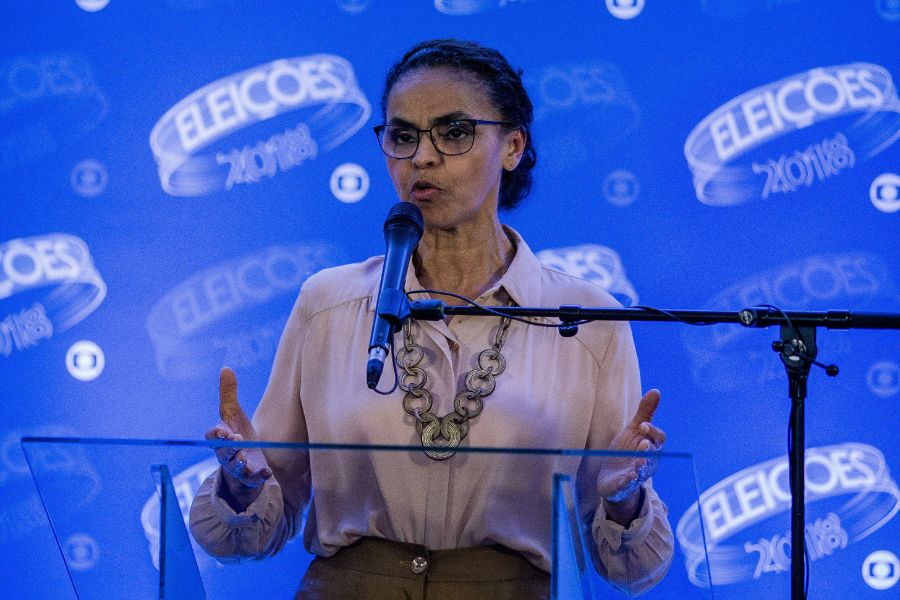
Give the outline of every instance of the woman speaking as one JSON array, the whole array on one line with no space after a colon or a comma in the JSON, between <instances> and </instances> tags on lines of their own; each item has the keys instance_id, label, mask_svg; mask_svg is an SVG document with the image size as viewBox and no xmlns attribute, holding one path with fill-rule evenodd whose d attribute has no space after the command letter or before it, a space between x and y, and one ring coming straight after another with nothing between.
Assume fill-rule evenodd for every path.
<instances>
[{"instance_id":1,"label":"woman speaking","mask_svg":"<svg viewBox=\"0 0 900 600\"><path fill-rule=\"evenodd\" d=\"M394 338L400 389L383 396L369 390L360 369L366 363L383 256L363 262L324 270L305 282L281 338L267 389L251 423L238 405L234 373L223 368L220 383L220 423L206 433L207 439L356 444L421 445L422 452L312 452L304 455L279 450L217 449L221 468L203 483L191 507L190 530L207 552L222 559L258 558L276 553L297 531L306 502L312 501L303 537L307 549L317 555L300 584L297 598L437 598L549 598L551 488L553 461L513 459L507 454L453 452L456 446L587 448L636 451L662 448L666 434L651 422L660 397L654 389L642 396L633 341L627 322L599 322L583 326L574 338L563 338L552 328L534 326L504 317L454 317L435 322L409 320ZM407 272L405 290L442 290L490 306L618 305L603 289L540 264L519 233L499 222L498 211L516 206L529 192L536 155L531 135L532 105L519 76L499 52L469 41L439 40L416 44L388 73L382 99L383 124L374 129L399 199L420 208L425 229ZM628 459L579 471L581 512L589 528L594 562L603 577L631 592L640 592L661 579L672 559L673 543L666 507L652 488L644 460ZM451 305L465 302L452 296L440 296Z\"/></svg>"}]
</instances>

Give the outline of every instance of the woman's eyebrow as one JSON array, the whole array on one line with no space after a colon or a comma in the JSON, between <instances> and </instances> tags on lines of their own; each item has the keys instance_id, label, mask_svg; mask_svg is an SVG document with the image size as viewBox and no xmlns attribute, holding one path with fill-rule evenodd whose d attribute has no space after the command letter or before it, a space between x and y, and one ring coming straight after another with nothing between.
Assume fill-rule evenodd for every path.
<instances>
[{"instance_id":1,"label":"woman's eyebrow","mask_svg":"<svg viewBox=\"0 0 900 600\"><path fill-rule=\"evenodd\" d=\"M431 125L446 123L454 120L471 118L468 114L463 111L454 111L449 113L436 117L431 120ZM388 122L388 124L408 127L413 128L418 128L418 125L399 117L393 117Z\"/></svg>"}]
</instances>

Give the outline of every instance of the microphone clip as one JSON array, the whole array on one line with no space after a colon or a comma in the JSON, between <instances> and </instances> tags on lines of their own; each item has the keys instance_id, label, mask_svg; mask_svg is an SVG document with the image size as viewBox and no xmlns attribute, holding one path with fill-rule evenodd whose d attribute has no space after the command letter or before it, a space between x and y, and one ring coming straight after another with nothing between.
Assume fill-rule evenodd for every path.
<instances>
[{"instance_id":1,"label":"microphone clip","mask_svg":"<svg viewBox=\"0 0 900 600\"><path fill-rule=\"evenodd\" d=\"M376 314L389 322L394 326L394 331L399 330L405 320L410 317L410 304L404 291L398 289L386 288L381 290L376 307Z\"/></svg>"}]
</instances>

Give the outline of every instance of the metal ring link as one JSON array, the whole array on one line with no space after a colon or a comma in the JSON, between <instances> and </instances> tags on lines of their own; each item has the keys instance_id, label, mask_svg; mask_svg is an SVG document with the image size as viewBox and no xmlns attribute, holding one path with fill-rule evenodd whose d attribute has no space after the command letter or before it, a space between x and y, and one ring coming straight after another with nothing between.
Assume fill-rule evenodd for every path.
<instances>
[{"instance_id":1,"label":"metal ring link","mask_svg":"<svg viewBox=\"0 0 900 600\"><path fill-rule=\"evenodd\" d=\"M496 386L496 382L494 376L490 371L480 370L472 370L466 375L465 382L467 390L482 396L486 396L492 393ZM475 384L476 381L482 381L486 384L477 388Z\"/></svg>"},{"instance_id":2,"label":"metal ring link","mask_svg":"<svg viewBox=\"0 0 900 600\"><path fill-rule=\"evenodd\" d=\"M460 427L453 417L458 415L455 413L449 413L442 418L440 431L443 438L449 441L450 445L457 447L462 438Z\"/></svg>"},{"instance_id":3,"label":"metal ring link","mask_svg":"<svg viewBox=\"0 0 900 600\"><path fill-rule=\"evenodd\" d=\"M425 412L420 415L421 418L421 422L428 426L434 425L434 427L439 428L440 426L440 418L430 412Z\"/></svg>"},{"instance_id":4,"label":"metal ring link","mask_svg":"<svg viewBox=\"0 0 900 600\"><path fill-rule=\"evenodd\" d=\"M430 412L422 411L418 408L414 409L415 426L416 432L420 437L426 424L430 422L433 418L437 418Z\"/></svg>"},{"instance_id":5,"label":"metal ring link","mask_svg":"<svg viewBox=\"0 0 900 600\"><path fill-rule=\"evenodd\" d=\"M420 420L422 419L417 415L417 411L424 413L430 413L432 406L432 396L428 390L416 390L422 393L407 393L403 399L403 407L406 412ZM419 398L423 399L421 406L414 406L413 402Z\"/></svg>"},{"instance_id":6,"label":"metal ring link","mask_svg":"<svg viewBox=\"0 0 900 600\"><path fill-rule=\"evenodd\" d=\"M424 423L422 415L420 411L416 408L414 416L416 420L415 425L416 432L420 437L424 427Z\"/></svg>"},{"instance_id":7,"label":"metal ring link","mask_svg":"<svg viewBox=\"0 0 900 600\"><path fill-rule=\"evenodd\" d=\"M455 455L456 451L455 449L451 450L435 450L433 446L429 447L428 445L423 443L424 448L423 452L430 458L434 460L445 460Z\"/></svg>"},{"instance_id":8,"label":"metal ring link","mask_svg":"<svg viewBox=\"0 0 900 600\"><path fill-rule=\"evenodd\" d=\"M411 351L418 346L414 343L411 331L411 319L407 319L403 324L404 342L404 347L407 351Z\"/></svg>"},{"instance_id":9,"label":"metal ring link","mask_svg":"<svg viewBox=\"0 0 900 600\"><path fill-rule=\"evenodd\" d=\"M460 440L465 439L467 435L469 427L468 426L468 417L460 415L459 413L451 412L444 416L442 420L442 435L446 438L448 433L444 431L444 424L449 421L456 424L459 430Z\"/></svg>"},{"instance_id":10,"label":"metal ring link","mask_svg":"<svg viewBox=\"0 0 900 600\"><path fill-rule=\"evenodd\" d=\"M404 347L399 350L397 354L397 365L406 370L416 367L424 357L424 352L422 348L414 345L410 350Z\"/></svg>"},{"instance_id":11,"label":"metal ring link","mask_svg":"<svg viewBox=\"0 0 900 600\"><path fill-rule=\"evenodd\" d=\"M455 427L456 436L450 438L447 442L446 446L438 446L434 441L434 437L441 429L438 418L432 415L433 420L425 426L421 434L421 441L425 449L425 453L431 458L437 460L443 460L453 456L461 438L458 437L459 429ZM442 448L448 448L447 450Z\"/></svg>"},{"instance_id":12,"label":"metal ring link","mask_svg":"<svg viewBox=\"0 0 900 600\"><path fill-rule=\"evenodd\" d=\"M426 394L430 394L429 390L422 388L411 388L404 391L418 398L423 396Z\"/></svg>"},{"instance_id":13,"label":"metal ring link","mask_svg":"<svg viewBox=\"0 0 900 600\"><path fill-rule=\"evenodd\" d=\"M436 460L445 460L456 454L455 448L460 445L459 428L455 428L455 435L451 432L452 437L448 440L446 445L440 446L434 443L434 435L440 432L441 427L438 423L438 418L434 416L434 420L425 427L422 431L422 444L425 448L425 454Z\"/></svg>"},{"instance_id":14,"label":"metal ring link","mask_svg":"<svg viewBox=\"0 0 900 600\"><path fill-rule=\"evenodd\" d=\"M417 368L412 368L405 371L401 378L402 380L400 384L401 389L407 390L423 388L427 381L427 374L423 369Z\"/></svg>"},{"instance_id":15,"label":"metal ring link","mask_svg":"<svg viewBox=\"0 0 900 600\"><path fill-rule=\"evenodd\" d=\"M478 355L478 364L479 368L485 371L490 371L494 376L499 375L505 371L506 367L506 360L499 351L492 348L484 350ZM484 365L484 363L488 358L493 364Z\"/></svg>"},{"instance_id":16,"label":"metal ring link","mask_svg":"<svg viewBox=\"0 0 900 600\"><path fill-rule=\"evenodd\" d=\"M463 391L458 393L454 399L454 407L457 414L468 419L477 417L483 409L483 401L481 396L473 392ZM472 404L472 406L467 406L463 404L464 399L468 399Z\"/></svg>"},{"instance_id":17,"label":"metal ring link","mask_svg":"<svg viewBox=\"0 0 900 600\"><path fill-rule=\"evenodd\" d=\"M500 326L495 337L494 349L498 352L501 348L505 342L508 336L509 328L512 320L507 317L504 317L501 322Z\"/></svg>"}]
</instances>

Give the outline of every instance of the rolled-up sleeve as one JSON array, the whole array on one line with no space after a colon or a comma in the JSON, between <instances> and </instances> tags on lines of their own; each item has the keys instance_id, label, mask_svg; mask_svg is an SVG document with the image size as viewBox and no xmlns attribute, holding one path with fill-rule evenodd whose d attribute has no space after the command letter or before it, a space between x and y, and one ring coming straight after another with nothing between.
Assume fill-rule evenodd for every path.
<instances>
[{"instance_id":1,"label":"rolled-up sleeve","mask_svg":"<svg viewBox=\"0 0 900 600\"><path fill-rule=\"evenodd\" d=\"M295 533L300 524L303 509L310 497L309 457L307 452L278 449L263 449L267 462L273 472L273 477L265 483L259 496L242 513L236 513L220 495L223 479L222 470L218 469L203 482L193 500L190 512L190 530L195 540L211 555L224 562L261 558L277 553ZM308 442L308 435L300 397L300 367L306 320L306 294L304 286L294 306L279 343L267 388L253 418L253 424L260 441L289 442Z\"/></svg>"},{"instance_id":2,"label":"rolled-up sleeve","mask_svg":"<svg viewBox=\"0 0 900 600\"><path fill-rule=\"evenodd\" d=\"M242 513L237 513L220 496L218 492L223 484L222 471L219 469L203 482L196 495L191 507L190 518L190 529L193 536L209 554L226 563L256 558L272 554L279 540L280 525L283 519L283 502L280 485L271 479L265 483L259 496Z\"/></svg>"},{"instance_id":3,"label":"rolled-up sleeve","mask_svg":"<svg viewBox=\"0 0 900 600\"><path fill-rule=\"evenodd\" d=\"M598 572L613 585L629 595L637 595L646 591L661 580L668 570L674 556L674 538L668 519L668 509L653 488L651 480L643 484L643 500L637 516L627 528L607 518L605 503L596 487L596 478L601 461L599 457L586 459L579 473L579 489L582 519L589 525L591 556ZM595 404L588 445L591 449L607 449L613 439L625 426L635 413L642 394L637 358L630 328L626 322L618 322L613 327L611 335L599 354L597 386L595 392Z\"/></svg>"},{"instance_id":4,"label":"rolled-up sleeve","mask_svg":"<svg viewBox=\"0 0 900 600\"><path fill-rule=\"evenodd\" d=\"M592 539L596 545L597 559L605 571L604 576L614 585L631 595L637 595L650 589L664 577L672 561L674 550L673 534L667 516L668 510L648 481L644 486L644 498L638 515L627 528L607 518L604 502L600 502L591 524Z\"/></svg>"}]
</instances>

